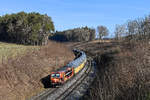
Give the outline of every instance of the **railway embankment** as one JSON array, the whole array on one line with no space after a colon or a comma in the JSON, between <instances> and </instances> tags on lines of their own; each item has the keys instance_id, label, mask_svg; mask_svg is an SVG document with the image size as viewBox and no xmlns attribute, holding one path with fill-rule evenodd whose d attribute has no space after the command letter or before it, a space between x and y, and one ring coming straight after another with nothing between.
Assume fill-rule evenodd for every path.
<instances>
[{"instance_id":1,"label":"railway embankment","mask_svg":"<svg viewBox=\"0 0 150 100\"><path fill-rule=\"evenodd\" d=\"M96 71L95 69L96 65L92 59L88 57L87 60L87 62L84 67L79 73L74 76L64 84L58 88L52 88L54 87L49 88L46 90L29 99L30 100L57 100L68 99L66 100L73 99L78 99L82 97L87 91L91 83L92 83L95 76L95 71Z\"/></svg>"}]
</instances>

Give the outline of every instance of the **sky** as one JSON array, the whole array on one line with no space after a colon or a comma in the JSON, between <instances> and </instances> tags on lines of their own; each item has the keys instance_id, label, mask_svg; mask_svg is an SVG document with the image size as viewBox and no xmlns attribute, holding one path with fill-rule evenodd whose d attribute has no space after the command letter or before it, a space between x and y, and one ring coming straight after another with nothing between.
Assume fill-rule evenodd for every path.
<instances>
[{"instance_id":1,"label":"sky","mask_svg":"<svg viewBox=\"0 0 150 100\"><path fill-rule=\"evenodd\" d=\"M7 14L16 13L21 11L30 12L38 12L42 14L46 14L49 16L51 16L54 23L55 27L56 30L61 31L74 28L87 26L92 28L96 28L99 25L103 25L109 28L110 33L113 33L115 28L116 23L117 24L123 24L128 20L144 17L149 14L150 14L150 8L149 3L150 5L150 0L0 0L0 16Z\"/></svg>"}]
</instances>

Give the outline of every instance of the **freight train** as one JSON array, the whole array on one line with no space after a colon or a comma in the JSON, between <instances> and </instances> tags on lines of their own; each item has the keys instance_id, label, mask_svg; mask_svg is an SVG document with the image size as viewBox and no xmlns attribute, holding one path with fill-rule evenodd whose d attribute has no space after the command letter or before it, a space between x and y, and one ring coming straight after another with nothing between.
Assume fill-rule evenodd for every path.
<instances>
[{"instance_id":1,"label":"freight train","mask_svg":"<svg viewBox=\"0 0 150 100\"><path fill-rule=\"evenodd\" d=\"M76 74L85 66L87 59L86 55L83 51L77 50L73 50L73 51L75 55L75 59L67 64L67 65L61 68L56 71L51 73L50 76L51 84L54 85L60 85L67 81L68 80Z\"/></svg>"}]
</instances>

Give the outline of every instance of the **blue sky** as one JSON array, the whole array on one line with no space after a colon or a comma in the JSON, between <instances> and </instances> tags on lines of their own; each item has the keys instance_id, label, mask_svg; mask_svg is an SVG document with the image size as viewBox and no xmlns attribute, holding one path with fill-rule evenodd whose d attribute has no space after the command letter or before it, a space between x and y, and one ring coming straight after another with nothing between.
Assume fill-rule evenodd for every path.
<instances>
[{"instance_id":1,"label":"blue sky","mask_svg":"<svg viewBox=\"0 0 150 100\"><path fill-rule=\"evenodd\" d=\"M79 27L86 26L86 25L90 27L95 28L99 25L103 25L107 26L111 33L114 31L116 23L117 24L121 24L125 23L128 19L135 19L141 17L143 17L149 14L150 14L150 8L149 3L150 5L150 0L1 0L0 3L0 15L5 15L6 13L11 14L9 13L14 13L22 11L29 12L38 12L42 14L47 14L52 17L52 19L54 22L56 29L57 30L61 31L62 30Z\"/></svg>"}]
</instances>

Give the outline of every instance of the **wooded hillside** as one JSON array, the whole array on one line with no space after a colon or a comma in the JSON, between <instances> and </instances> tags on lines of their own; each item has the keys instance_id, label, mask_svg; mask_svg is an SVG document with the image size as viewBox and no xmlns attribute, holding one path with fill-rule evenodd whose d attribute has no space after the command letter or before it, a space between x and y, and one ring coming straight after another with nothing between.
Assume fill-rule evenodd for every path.
<instances>
[{"instance_id":1,"label":"wooded hillside","mask_svg":"<svg viewBox=\"0 0 150 100\"><path fill-rule=\"evenodd\" d=\"M30 13L20 12L16 14L11 14L9 15L7 14L3 16L0 16L0 41L11 42L20 44L24 44L39 45L47 44L48 38L49 35L54 31L54 27L53 23L52 18L46 15L42 15L38 13L32 12Z\"/></svg>"},{"instance_id":2,"label":"wooded hillside","mask_svg":"<svg viewBox=\"0 0 150 100\"><path fill-rule=\"evenodd\" d=\"M94 40L95 38L95 29L90 28L86 27L81 27L83 28L76 28L68 30L67 30L60 32L56 32L53 37L51 37L52 40L61 41L74 41L72 42L86 41Z\"/></svg>"}]
</instances>

